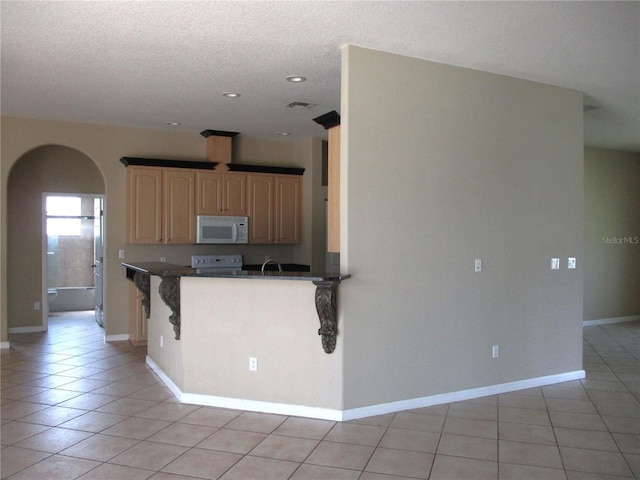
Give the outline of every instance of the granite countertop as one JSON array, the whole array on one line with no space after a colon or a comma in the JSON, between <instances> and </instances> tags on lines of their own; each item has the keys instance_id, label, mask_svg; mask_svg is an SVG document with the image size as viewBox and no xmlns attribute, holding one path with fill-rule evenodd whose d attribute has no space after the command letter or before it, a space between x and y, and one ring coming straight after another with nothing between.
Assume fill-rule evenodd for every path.
<instances>
[{"instance_id":1,"label":"granite countertop","mask_svg":"<svg viewBox=\"0 0 640 480\"><path fill-rule=\"evenodd\" d=\"M127 277L131 279L136 271L151 275L168 276L182 276L206 278L237 278L254 279L277 280L303 280L316 282L327 281L340 281L351 277L349 274L343 274L335 272L267 271L264 272L251 270L237 270L233 271L222 269L197 269L186 266L177 265L163 262L123 262L122 264L127 270Z\"/></svg>"}]
</instances>

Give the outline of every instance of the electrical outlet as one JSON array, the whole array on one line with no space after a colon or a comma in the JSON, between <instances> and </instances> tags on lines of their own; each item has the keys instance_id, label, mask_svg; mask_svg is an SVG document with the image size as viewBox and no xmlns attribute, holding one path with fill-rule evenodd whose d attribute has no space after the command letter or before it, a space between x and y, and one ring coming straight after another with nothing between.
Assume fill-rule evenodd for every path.
<instances>
[{"instance_id":1,"label":"electrical outlet","mask_svg":"<svg viewBox=\"0 0 640 480\"><path fill-rule=\"evenodd\" d=\"M120 250L118 251L119 259L124 259L125 257L125 250Z\"/></svg>"},{"instance_id":2,"label":"electrical outlet","mask_svg":"<svg viewBox=\"0 0 640 480\"><path fill-rule=\"evenodd\" d=\"M493 345L492 348L492 358L497 359L495 358L499 358L499 345Z\"/></svg>"},{"instance_id":3,"label":"electrical outlet","mask_svg":"<svg viewBox=\"0 0 640 480\"><path fill-rule=\"evenodd\" d=\"M572 257L569 257L567 260L567 268L570 269L576 269L576 258Z\"/></svg>"},{"instance_id":4,"label":"electrical outlet","mask_svg":"<svg viewBox=\"0 0 640 480\"><path fill-rule=\"evenodd\" d=\"M258 369L258 361L257 357L249 357L249 370L252 371L257 371Z\"/></svg>"},{"instance_id":5,"label":"electrical outlet","mask_svg":"<svg viewBox=\"0 0 640 480\"><path fill-rule=\"evenodd\" d=\"M477 273L482 271L482 260L480 259L475 259L474 267L474 271Z\"/></svg>"},{"instance_id":6,"label":"electrical outlet","mask_svg":"<svg viewBox=\"0 0 640 480\"><path fill-rule=\"evenodd\" d=\"M40 311L41 305L39 301L35 301L37 302L34 302L34 310L38 311L39 309Z\"/></svg>"},{"instance_id":7,"label":"electrical outlet","mask_svg":"<svg viewBox=\"0 0 640 480\"><path fill-rule=\"evenodd\" d=\"M164 257L164 256L160 258L160 262L166 263L167 261L167 257Z\"/></svg>"}]
</instances>

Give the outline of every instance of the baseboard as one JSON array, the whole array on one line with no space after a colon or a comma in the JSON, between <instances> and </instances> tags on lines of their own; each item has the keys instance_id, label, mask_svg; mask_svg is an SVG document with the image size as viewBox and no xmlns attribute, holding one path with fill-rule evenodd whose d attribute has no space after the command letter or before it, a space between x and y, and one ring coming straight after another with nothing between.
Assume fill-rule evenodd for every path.
<instances>
[{"instance_id":1,"label":"baseboard","mask_svg":"<svg viewBox=\"0 0 640 480\"><path fill-rule=\"evenodd\" d=\"M47 329L42 326L30 326L26 327L10 327L7 332L11 334L16 333L39 333L47 331L45 330Z\"/></svg>"},{"instance_id":2,"label":"baseboard","mask_svg":"<svg viewBox=\"0 0 640 480\"><path fill-rule=\"evenodd\" d=\"M342 412L338 410L287 404L233 398L189 393L184 393L164 372L148 355L145 361L181 403L247 411L312 418L338 421L342 421Z\"/></svg>"},{"instance_id":3,"label":"baseboard","mask_svg":"<svg viewBox=\"0 0 640 480\"><path fill-rule=\"evenodd\" d=\"M583 320L583 326L591 326L612 324L636 321L640 320L640 315L633 315L629 316L615 317L610 318L589 320Z\"/></svg>"},{"instance_id":4,"label":"baseboard","mask_svg":"<svg viewBox=\"0 0 640 480\"><path fill-rule=\"evenodd\" d=\"M411 399L345 410L330 409L289 404L277 403L189 393L184 393L148 355L145 361L181 403L192 404L247 411L304 417L336 421L346 421L366 417L414 409L477 398L531 388L565 382L585 378L585 371L581 370L478 388L430 396Z\"/></svg>"},{"instance_id":5,"label":"baseboard","mask_svg":"<svg viewBox=\"0 0 640 480\"><path fill-rule=\"evenodd\" d=\"M10 342L0 342L0 349L9 349L11 347Z\"/></svg>"},{"instance_id":6,"label":"baseboard","mask_svg":"<svg viewBox=\"0 0 640 480\"><path fill-rule=\"evenodd\" d=\"M405 400L357 408L343 411L343 421L378 415L448 403L462 401L537 387L581 379L585 378L585 370L579 370L560 374L533 378L512 382L436 395Z\"/></svg>"},{"instance_id":7,"label":"baseboard","mask_svg":"<svg viewBox=\"0 0 640 480\"><path fill-rule=\"evenodd\" d=\"M130 339L128 334L119 334L117 335L105 335L104 338L105 343L112 342L122 341L126 341Z\"/></svg>"},{"instance_id":8,"label":"baseboard","mask_svg":"<svg viewBox=\"0 0 640 480\"><path fill-rule=\"evenodd\" d=\"M182 393L180 389L164 372L153 360L150 356L146 355L146 364L159 376L161 380L165 385L173 394L177 399L181 401Z\"/></svg>"}]
</instances>

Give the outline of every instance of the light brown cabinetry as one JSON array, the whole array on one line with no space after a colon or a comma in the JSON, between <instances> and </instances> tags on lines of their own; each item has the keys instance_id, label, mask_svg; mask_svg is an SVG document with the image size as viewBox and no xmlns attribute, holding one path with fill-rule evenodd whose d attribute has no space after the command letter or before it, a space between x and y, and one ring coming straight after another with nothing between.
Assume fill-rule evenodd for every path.
<instances>
[{"instance_id":1,"label":"light brown cabinetry","mask_svg":"<svg viewBox=\"0 0 640 480\"><path fill-rule=\"evenodd\" d=\"M332 111L313 119L317 123L323 126L328 132L328 178L327 233L327 252L339 253L340 249L340 116L336 111Z\"/></svg>"},{"instance_id":2,"label":"light brown cabinetry","mask_svg":"<svg viewBox=\"0 0 640 480\"><path fill-rule=\"evenodd\" d=\"M248 192L249 236L249 243L275 243L275 224L274 219L275 191L274 193L275 181L274 176L261 174L251 174L247 176Z\"/></svg>"},{"instance_id":3,"label":"light brown cabinetry","mask_svg":"<svg viewBox=\"0 0 640 480\"><path fill-rule=\"evenodd\" d=\"M300 242L301 204L301 177L297 176L291 176L279 175L275 177L275 206L276 238L274 242L284 244L295 244Z\"/></svg>"},{"instance_id":4,"label":"light brown cabinetry","mask_svg":"<svg viewBox=\"0 0 640 480\"><path fill-rule=\"evenodd\" d=\"M340 251L340 124L328 129L328 187L327 222L327 251L336 253Z\"/></svg>"},{"instance_id":5,"label":"light brown cabinetry","mask_svg":"<svg viewBox=\"0 0 640 480\"><path fill-rule=\"evenodd\" d=\"M195 174L193 170L176 168L169 168L138 166L127 167L128 184L127 240L131 244L155 244L160 243L183 244L195 243L195 213L194 206L195 184Z\"/></svg>"},{"instance_id":6,"label":"light brown cabinetry","mask_svg":"<svg viewBox=\"0 0 640 480\"><path fill-rule=\"evenodd\" d=\"M129 341L135 346L147 345L147 324L148 320L146 316L142 301L143 295L132 282L129 286Z\"/></svg>"},{"instance_id":7,"label":"light brown cabinetry","mask_svg":"<svg viewBox=\"0 0 640 480\"><path fill-rule=\"evenodd\" d=\"M214 215L247 216L247 179L245 174L229 173L219 173L207 171L197 171L196 176L196 194L195 211L196 215Z\"/></svg>"},{"instance_id":8,"label":"light brown cabinetry","mask_svg":"<svg viewBox=\"0 0 640 480\"><path fill-rule=\"evenodd\" d=\"M196 219L194 206L195 188L195 171L186 169L165 169L163 186L164 190L164 231L163 242L175 244L191 244L196 242Z\"/></svg>"},{"instance_id":9,"label":"light brown cabinetry","mask_svg":"<svg viewBox=\"0 0 640 480\"><path fill-rule=\"evenodd\" d=\"M247 178L248 190L249 243L263 243L294 244L300 242L301 201L301 177L289 175L249 174Z\"/></svg>"}]
</instances>

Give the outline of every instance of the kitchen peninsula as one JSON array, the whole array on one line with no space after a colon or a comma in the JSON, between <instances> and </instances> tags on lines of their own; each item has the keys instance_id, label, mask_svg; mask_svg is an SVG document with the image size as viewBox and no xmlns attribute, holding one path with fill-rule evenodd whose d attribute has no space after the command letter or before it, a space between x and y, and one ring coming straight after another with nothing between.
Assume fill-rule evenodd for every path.
<instances>
[{"instance_id":1,"label":"kitchen peninsula","mask_svg":"<svg viewBox=\"0 0 640 480\"><path fill-rule=\"evenodd\" d=\"M306 272L250 271L243 270L223 271L193 268L158 262L123 263L128 276L143 294L143 302L148 318L148 351L147 362L181 402L222 407L332 419L338 419L342 406L342 357L341 340L338 330L340 311L336 300L339 283L350 275Z\"/></svg>"}]
</instances>

